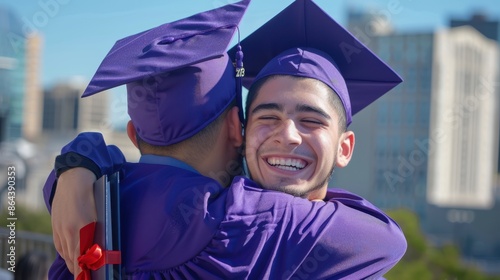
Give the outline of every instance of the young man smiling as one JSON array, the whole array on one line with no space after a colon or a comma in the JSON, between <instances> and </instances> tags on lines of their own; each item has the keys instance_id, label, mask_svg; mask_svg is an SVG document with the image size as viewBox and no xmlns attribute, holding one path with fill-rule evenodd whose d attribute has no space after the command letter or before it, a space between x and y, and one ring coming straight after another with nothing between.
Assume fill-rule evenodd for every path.
<instances>
[{"instance_id":1,"label":"young man smiling","mask_svg":"<svg viewBox=\"0 0 500 280\"><path fill-rule=\"evenodd\" d=\"M326 194L328 182L333 172L334 166L343 167L347 165L353 152L355 139L353 131L345 131L345 113L340 99L328 86L316 79L281 75L270 77L262 81L261 85L250 92L246 130L246 146L245 153L250 177L265 188L284 192L311 200L323 200Z\"/></svg>"},{"instance_id":2,"label":"young man smiling","mask_svg":"<svg viewBox=\"0 0 500 280\"><path fill-rule=\"evenodd\" d=\"M354 147L354 134L344 128L351 122L352 115L399 83L400 79L394 72L364 47L346 63L342 52L338 49L339 43L356 40L309 0L298 0L240 43L245 49L246 87L252 84L247 103L247 112L245 157L250 175L254 181L244 177L236 177L228 188L218 188L205 192L198 204L201 214L193 216L188 225L178 224L178 218L187 202L199 202L189 191L197 188L195 183L209 175L214 163L183 160L183 173L189 172L191 180L183 180L181 185L170 183L179 179L177 173L164 177L151 177L152 170L163 170L158 162L154 165L121 163L113 170L112 164L124 158L113 156L99 141L99 157L91 159L94 165L91 169L103 174L116 169L123 171L123 195L127 206L122 213L122 223L128 223L124 232L124 271L132 278L155 278L294 279L340 278L361 279L381 276L404 255L406 244L400 228L388 217L370 203L355 195L342 190L327 190L327 182L335 166L347 166ZM173 155L168 145L147 150L158 159ZM337 35L316 40L313 35L317 30L304 30L321 26ZM87 136L83 134L64 149L65 153L78 151L78 143ZM354 70L365 66L379 70L374 74L363 77L366 71ZM54 182L49 180L45 188L46 193L50 192ZM223 121L236 116L232 108ZM138 145L144 158L152 158ZM221 151L208 149L211 157ZM177 151L189 153L188 145ZM225 130L219 130L220 137L230 133ZM57 187L64 190L69 187L68 183ZM272 37L273 43L261 44ZM60 235L69 236L68 232L61 231ZM133 122L140 118L131 115ZM130 173L135 176L130 184ZM136 196L130 196L131 188Z\"/></svg>"}]
</instances>

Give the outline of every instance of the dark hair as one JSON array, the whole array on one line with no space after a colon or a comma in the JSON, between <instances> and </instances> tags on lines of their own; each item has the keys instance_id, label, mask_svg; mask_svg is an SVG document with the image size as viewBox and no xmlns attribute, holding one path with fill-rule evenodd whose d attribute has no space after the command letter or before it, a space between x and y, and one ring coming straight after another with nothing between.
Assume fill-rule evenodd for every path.
<instances>
[{"instance_id":1,"label":"dark hair","mask_svg":"<svg viewBox=\"0 0 500 280\"><path fill-rule=\"evenodd\" d=\"M22 255L18 261L14 275L14 280L43 280L47 278L49 268L51 263L47 254L41 251L29 251Z\"/></svg>"},{"instance_id":2,"label":"dark hair","mask_svg":"<svg viewBox=\"0 0 500 280\"><path fill-rule=\"evenodd\" d=\"M338 124L339 129L339 133L345 132L347 128L346 121L346 115L345 111L344 106L337 93L327 85L320 81L316 80L325 86L329 92L329 101L332 106L337 113L339 117ZM287 76L296 79L311 79L311 78L295 76L287 75L273 75L262 78L251 86L248 93L246 102L245 111L245 127L249 116L249 110L263 84L269 80L282 76Z\"/></svg>"},{"instance_id":3,"label":"dark hair","mask_svg":"<svg viewBox=\"0 0 500 280\"><path fill-rule=\"evenodd\" d=\"M215 144L220 131L221 125L229 110L236 105L234 99L225 110L213 121L199 132L187 139L171 145L159 146L161 145L152 145L146 142L137 135L137 142L141 153L145 150L152 151L156 154L170 156L180 152L189 158L198 158L207 154ZM184 149L184 147L189 147L189 149Z\"/></svg>"}]
</instances>

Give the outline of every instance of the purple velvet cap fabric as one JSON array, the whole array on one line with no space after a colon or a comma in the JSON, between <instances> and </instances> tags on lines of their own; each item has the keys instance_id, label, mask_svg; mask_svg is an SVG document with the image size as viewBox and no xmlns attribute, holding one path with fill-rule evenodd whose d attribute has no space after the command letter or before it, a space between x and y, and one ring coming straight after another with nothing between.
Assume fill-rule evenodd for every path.
<instances>
[{"instance_id":1,"label":"purple velvet cap fabric","mask_svg":"<svg viewBox=\"0 0 500 280\"><path fill-rule=\"evenodd\" d=\"M235 70L226 53L235 31L251 0L244 0L218 8L204 12L133 35L117 41L100 65L84 93L83 98L120 85L127 85L128 103L128 112L139 136L146 142L153 145L172 145L193 136L221 114L234 99L236 94Z\"/></svg>"},{"instance_id":2,"label":"purple velvet cap fabric","mask_svg":"<svg viewBox=\"0 0 500 280\"><path fill-rule=\"evenodd\" d=\"M335 21L325 12L310 0L297 0L240 42L245 55L245 76L243 80L243 85L248 88L255 82L264 77L277 74L315 78L329 86L338 94L344 105L346 113L347 125L351 124L352 116L403 81L401 77L382 61L357 39ZM227 52L232 53L237 50L233 48Z\"/></svg>"}]
</instances>

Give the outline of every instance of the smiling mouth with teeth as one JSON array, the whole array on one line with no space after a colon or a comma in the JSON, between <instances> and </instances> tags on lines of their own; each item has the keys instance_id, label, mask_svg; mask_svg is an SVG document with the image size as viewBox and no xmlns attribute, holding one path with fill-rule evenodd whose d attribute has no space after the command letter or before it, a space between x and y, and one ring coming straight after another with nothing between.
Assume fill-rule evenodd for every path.
<instances>
[{"instance_id":1,"label":"smiling mouth with teeth","mask_svg":"<svg viewBox=\"0 0 500 280\"><path fill-rule=\"evenodd\" d=\"M271 157L267 159L267 163L272 166L275 167L285 170L291 171L295 171L303 169L307 164L304 160L299 159L281 158L275 157Z\"/></svg>"}]
</instances>

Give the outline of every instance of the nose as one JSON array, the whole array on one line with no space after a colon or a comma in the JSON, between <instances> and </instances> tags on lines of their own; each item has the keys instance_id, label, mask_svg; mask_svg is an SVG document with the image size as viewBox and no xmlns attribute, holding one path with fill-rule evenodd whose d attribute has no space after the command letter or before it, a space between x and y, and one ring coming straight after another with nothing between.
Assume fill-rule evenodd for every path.
<instances>
[{"instance_id":1,"label":"nose","mask_svg":"<svg viewBox=\"0 0 500 280\"><path fill-rule=\"evenodd\" d=\"M300 145L302 141L302 138L299 131L296 126L294 121L292 120L286 120L277 128L277 132L274 136L274 142L285 145L289 145L296 146Z\"/></svg>"}]
</instances>

